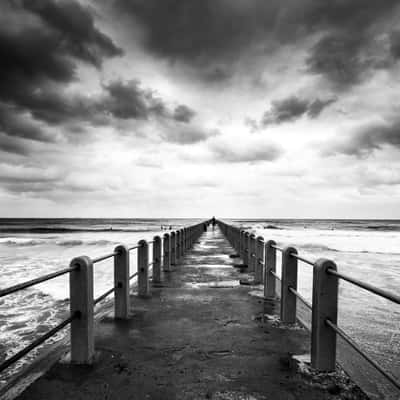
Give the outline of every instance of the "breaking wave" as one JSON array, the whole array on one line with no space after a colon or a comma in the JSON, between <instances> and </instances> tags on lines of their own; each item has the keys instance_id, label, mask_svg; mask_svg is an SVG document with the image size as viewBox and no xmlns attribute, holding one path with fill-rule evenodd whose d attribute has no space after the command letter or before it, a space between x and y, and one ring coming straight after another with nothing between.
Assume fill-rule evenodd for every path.
<instances>
[{"instance_id":1,"label":"breaking wave","mask_svg":"<svg viewBox=\"0 0 400 400\"><path fill-rule=\"evenodd\" d=\"M8 246L22 247L27 246L32 246L50 244L61 246L69 247L85 245L100 245L106 245L117 244L118 242L101 239L102 240L87 240L73 239L65 240L43 239L24 238L10 237L6 237L4 238L0 238L0 244Z\"/></svg>"},{"instance_id":2,"label":"breaking wave","mask_svg":"<svg viewBox=\"0 0 400 400\"><path fill-rule=\"evenodd\" d=\"M59 227L8 227L4 228L0 227L0 232L5 233L32 233L47 234L68 233L101 232L147 232L154 231L154 227L142 228L111 228L113 227L105 228L81 228Z\"/></svg>"}]
</instances>

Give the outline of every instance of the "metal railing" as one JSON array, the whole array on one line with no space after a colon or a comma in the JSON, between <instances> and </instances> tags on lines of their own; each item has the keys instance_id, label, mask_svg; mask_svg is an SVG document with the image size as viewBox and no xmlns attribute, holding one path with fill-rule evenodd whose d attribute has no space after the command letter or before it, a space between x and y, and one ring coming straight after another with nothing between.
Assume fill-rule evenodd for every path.
<instances>
[{"instance_id":1,"label":"metal railing","mask_svg":"<svg viewBox=\"0 0 400 400\"><path fill-rule=\"evenodd\" d=\"M114 293L114 317L118 319L128 319L130 310L129 298L130 282L133 278L138 277L138 295L142 297L151 296L149 282L151 277L153 283L159 283L161 279L161 269L166 273L170 272L188 249L190 249L204 231L204 227L210 223L206 221L165 234L163 238L156 236L150 241L142 240L136 245L130 246L118 245L113 252L92 259L86 256L75 258L71 261L69 267L4 289L0 289L0 298L67 274L69 274L70 302L70 316L22 349L0 363L0 372L2 372L70 324L70 342L71 362L82 364L91 364L94 356L94 306ZM114 259L114 286L95 299L93 293L93 265L108 259ZM137 271L130 275L130 254L133 250L137 250ZM152 261L149 263L149 244L152 244ZM152 267L152 276L148 275L150 267Z\"/></svg>"},{"instance_id":2,"label":"metal railing","mask_svg":"<svg viewBox=\"0 0 400 400\"><path fill-rule=\"evenodd\" d=\"M256 238L254 234L235 226L217 220L219 227L242 259L244 265L249 271L255 273L254 283L260 283L260 276L256 277L258 271L254 269L254 258L264 254L264 263L258 263L262 267L262 279L264 283L264 298L275 298L276 280L281 280L280 303L280 320L285 323L294 323L296 319L296 300L299 299L312 312L311 325L311 365L318 371L334 371L336 367L336 340L338 335L346 342L395 387L400 390L400 382L391 373L387 371L375 361L345 332L337 324L338 302L338 283L339 279L400 305L400 296L337 271L336 265L332 260L324 259L319 259L313 262L297 254L297 250L291 246L280 247L272 240L265 242L263 237ZM312 303L306 300L297 290L297 277L298 261L313 267L313 280ZM281 278L276 272L276 254L278 250L282 255ZM256 243L262 243L263 249L258 249L258 256L253 254Z\"/></svg>"}]
</instances>

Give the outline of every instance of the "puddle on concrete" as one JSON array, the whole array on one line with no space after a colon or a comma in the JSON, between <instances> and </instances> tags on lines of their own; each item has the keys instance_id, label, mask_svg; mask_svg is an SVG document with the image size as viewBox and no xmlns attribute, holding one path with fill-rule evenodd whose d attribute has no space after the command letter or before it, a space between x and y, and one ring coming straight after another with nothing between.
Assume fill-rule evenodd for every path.
<instances>
[{"instance_id":1,"label":"puddle on concrete","mask_svg":"<svg viewBox=\"0 0 400 400\"><path fill-rule=\"evenodd\" d=\"M197 302L208 303L212 301L213 300L213 296L208 296L193 294L184 294L176 296L176 299L186 301L192 301Z\"/></svg>"},{"instance_id":2,"label":"puddle on concrete","mask_svg":"<svg viewBox=\"0 0 400 400\"><path fill-rule=\"evenodd\" d=\"M256 394L252 394L244 392L234 391L216 391L218 392L214 392L210 398L213 400L266 400L266 397Z\"/></svg>"},{"instance_id":3,"label":"puddle on concrete","mask_svg":"<svg viewBox=\"0 0 400 400\"><path fill-rule=\"evenodd\" d=\"M217 269L221 268L226 269L231 269L232 267L231 265L227 264L217 264L219 265L214 264L210 264L204 263L206 264L198 263L191 264L196 266L196 268L200 268Z\"/></svg>"},{"instance_id":4,"label":"puddle on concrete","mask_svg":"<svg viewBox=\"0 0 400 400\"><path fill-rule=\"evenodd\" d=\"M249 295L255 297L264 299L264 292L261 290L252 290L248 292Z\"/></svg>"},{"instance_id":5,"label":"puddle on concrete","mask_svg":"<svg viewBox=\"0 0 400 400\"><path fill-rule=\"evenodd\" d=\"M188 286L192 288L232 288L240 286L240 285L239 281L235 280L227 280L225 281L220 281L200 282L196 283L194 282L190 282L186 283L186 286Z\"/></svg>"}]
</instances>

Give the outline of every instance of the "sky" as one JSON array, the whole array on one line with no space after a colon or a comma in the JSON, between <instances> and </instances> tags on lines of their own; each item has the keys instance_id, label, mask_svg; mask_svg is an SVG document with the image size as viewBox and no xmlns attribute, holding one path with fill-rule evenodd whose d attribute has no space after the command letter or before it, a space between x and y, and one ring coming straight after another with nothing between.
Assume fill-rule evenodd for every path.
<instances>
[{"instance_id":1,"label":"sky","mask_svg":"<svg viewBox=\"0 0 400 400\"><path fill-rule=\"evenodd\" d=\"M400 30L399 26L400 4L397 0L93 0L1 0L0 20L0 217L201 217L274 218L400 218Z\"/></svg>"}]
</instances>

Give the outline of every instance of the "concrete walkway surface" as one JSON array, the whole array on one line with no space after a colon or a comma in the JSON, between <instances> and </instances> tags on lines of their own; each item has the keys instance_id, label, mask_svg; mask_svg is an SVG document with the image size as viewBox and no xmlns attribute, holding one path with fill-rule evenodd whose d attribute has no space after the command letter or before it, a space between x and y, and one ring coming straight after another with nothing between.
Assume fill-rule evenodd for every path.
<instances>
[{"instance_id":1,"label":"concrete walkway surface","mask_svg":"<svg viewBox=\"0 0 400 400\"><path fill-rule=\"evenodd\" d=\"M301 328L289 329L264 318L264 314L275 313L276 302L248 295L255 287L239 285L239 280L247 277L232 266L239 260L228 256L235 253L218 228L209 228L171 273L164 273L163 284L152 288L152 296L143 300L131 294L131 318L127 321L114 321L111 312L96 325L96 343L97 357L94 365L87 367L58 363L19 396L20 400L105 399L149 399L153 400L186 399L270 400L363 398L358 392L344 393L339 386L316 384L313 379L299 372L290 355L309 353L309 334Z\"/></svg>"}]
</instances>

